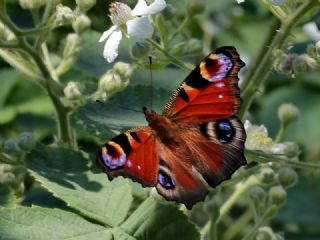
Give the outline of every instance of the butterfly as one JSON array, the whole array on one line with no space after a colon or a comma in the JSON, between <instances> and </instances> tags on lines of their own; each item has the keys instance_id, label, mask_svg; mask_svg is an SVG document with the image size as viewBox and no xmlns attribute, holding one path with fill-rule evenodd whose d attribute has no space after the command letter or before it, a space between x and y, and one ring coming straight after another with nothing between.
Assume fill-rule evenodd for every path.
<instances>
[{"instance_id":1,"label":"butterfly","mask_svg":"<svg viewBox=\"0 0 320 240\"><path fill-rule=\"evenodd\" d=\"M162 114L158 114L152 110L142 107L148 126L135 127L113 138L105 143L97 153L97 161L110 180L118 176L128 177L140 183L145 187L155 187L160 195L168 200L183 204L190 210L195 203L204 200L208 192L208 186L215 187L224 180L230 179L232 174L241 166L246 164L244 153L244 144L246 135L243 124L235 115L238 111L241 103L240 92L238 85L238 71L245 65L235 48L230 46L224 46L215 50L202 60L173 93L164 108Z\"/></svg>"}]
</instances>

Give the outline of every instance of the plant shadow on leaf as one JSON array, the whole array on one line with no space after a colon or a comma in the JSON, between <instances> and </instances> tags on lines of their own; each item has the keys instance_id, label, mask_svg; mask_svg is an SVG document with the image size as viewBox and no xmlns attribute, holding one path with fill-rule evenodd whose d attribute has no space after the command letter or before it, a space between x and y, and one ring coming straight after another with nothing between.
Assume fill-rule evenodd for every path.
<instances>
[{"instance_id":1,"label":"plant shadow on leaf","mask_svg":"<svg viewBox=\"0 0 320 240\"><path fill-rule=\"evenodd\" d=\"M136 86L131 86L109 98L105 104L100 104L96 102L92 102L80 107L75 116L74 120L84 126L87 131L96 136L102 141L113 137L121 132L137 126L146 125L146 122L141 108L145 106L150 108L151 102L151 90L149 86L135 85ZM153 105L152 109L161 114L161 112L165 102L168 97L168 91L162 88L153 89ZM136 111L127 110L129 109L132 109Z\"/></svg>"},{"instance_id":2,"label":"plant shadow on leaf","mask_svg":"<svg viewBox=\"0 0 320 240\"><path fill-rule=\"evenodd\" d=\"M80 186L85 189L89 191L97 191L102 188L102 185L97 182L89 180L86 174L90 170L89 165L89 160L83 157L82 153L71 151L66 149L60 148L50 148L42 146L38 147L28 156L27 165L29 169L39 174L49 180L57 183L68 188L75 189L75 184Z\"/></svg>"}]
</instances>

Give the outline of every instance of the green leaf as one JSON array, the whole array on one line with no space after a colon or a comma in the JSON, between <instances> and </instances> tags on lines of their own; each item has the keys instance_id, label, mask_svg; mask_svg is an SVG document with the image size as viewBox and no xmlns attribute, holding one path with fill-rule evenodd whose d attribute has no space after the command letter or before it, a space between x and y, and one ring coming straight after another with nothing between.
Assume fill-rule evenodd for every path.
<instances>
[{"instance_id":1,"label":"green leaf","mask_svg":"<svg viewBox=\"0 0 320 240\"><path fill-rule=\"evenodd\" d=\"M3 207L14 207L16 199L13 191L9 186L2 184L0 184L0 210Z\"/></svg>"},{"instance_id":2,"label":"green leaf","mask_svg":"<svg viewBox=\"0 0 320 240\"><path fill-rule=\"evenodd\" d=\"M45 239L56 240L68 239L85 240L104 240L113 239L109 229L89 222L77 215L69 212L57 209L48 209L35 206L31 208L25 207L19 207L15 209L0 209L0 239L28 240L26 239L35 240L41 240Z\"/></svg>"},{"instance_id":3,"label":"green leaf","mask_svg":"<svg viewBox=\"0 0 320 240\"><path fill-rule=\"evenodd\" d=\"M80 108L76 115L76 119L80 120L84 125L88 131L100 137L103 141L114 136L120 132L136 126L147 125L141 108L144 106L150 107L151 91L149 86L135 85L137 86L130 86L123 91L118 93L113 96L103 105L95 102L86 105ZM153 109L160 113L168 95L167 91L163 89L153 89ZM127 110L129 109L133 109L139 112Z\"/></svg>"},{"instance_id":4,"label":"green leaf","mask_svg":"<svg viewBox=\"0 0 320 240\"><path fill-rule=\"evenodd\" d=\"M1 79L0 98L0 110L1 110L6 100L16 81L19 76L19 75L17 72L17 71L10 69L4 69L0 71Z\"/></svg>"},{"instance_id":5,"label":"green leaf","mask_svg":"<svg viewBox=\"0 0 320 240\"><path fill-rule=\"evenodd\" d=\"M138 239L162 240L163 239L183 239L190 240L199 239L199 234L194 225L189 222L187 216L185 215L179 210L176 207L168 205L161 205L156 202L152 197L147 198L132 214L121 226L126 232L131 234Z\"/></svg>"},{"instance_id":6,"label":"green leaf","mask_svg":"<svg viewBox=\"0 0 320 240\"><path fill-rule=\"evenodd\" d=\"M133 199L129 182L122 178L118 178L111 182L109 181L104 173L94 173L95 169L90 169L88 159L84 157L81 153L61 148L51 148L40 146L28 156L27 166L30 170L31 174L46 188L56 196L64 201L71 207L77 210L83 215L110 226L117 226L126 218Z\"/></svg>"}]
</instances>

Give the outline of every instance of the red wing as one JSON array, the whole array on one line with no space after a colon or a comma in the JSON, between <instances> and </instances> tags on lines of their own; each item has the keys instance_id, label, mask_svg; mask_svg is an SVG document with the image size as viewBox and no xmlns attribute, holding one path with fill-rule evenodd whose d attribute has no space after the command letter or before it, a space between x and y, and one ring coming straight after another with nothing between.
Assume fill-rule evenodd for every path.
<instances>
[{"instance_id":1,"label":"red wing","mask_svg":"<svg viewBox=\"0 0 320 240\"><path fill-rule=\"evenodd\" d=\"M99 151L97 157L98 163L107 174L110 179L117 176L121 176L128 177L140 183L144 186L155 186L157 181L157 176L159 164L159 155L158 143L155 139L151 130L149 127L142 127L133 129L119 135L107 142Z\"/></svg>"},{"instance_id":2,"label":"red wing","mask_svg":"<svg viewBox=\"0 0 320 240\"><path fill-rule=\"evenodd\" d=\"M186 79L174 93L164 108L163 115L172 119L178 122L184 122L190 124L196 124L229 117L237 113L241 102L240 95L240 91L238 87L238 71L245 65L239 57L239 55L234 47L222 47L217 49L206 57L190 74Z\"/></svg>"},{"instance_id":3,"label":"red wing","mask_svg":"<svg viewBox=\"0 0 320 240\"><path fill-rule=\"evenodd\" d=\"M191 159L188 159L189 155L185 154L185 149L177 147L173 148L169 148L168 146L161 144L160 147L160 162L158 176L158 181L156 187L157 191L166 199L175 201L179 203L183 203L190 210L194 204L199 201L203 201L207 194L208 190L206 186L197 172L193 170L191 163Z\"/></svg>"}]
</instances>

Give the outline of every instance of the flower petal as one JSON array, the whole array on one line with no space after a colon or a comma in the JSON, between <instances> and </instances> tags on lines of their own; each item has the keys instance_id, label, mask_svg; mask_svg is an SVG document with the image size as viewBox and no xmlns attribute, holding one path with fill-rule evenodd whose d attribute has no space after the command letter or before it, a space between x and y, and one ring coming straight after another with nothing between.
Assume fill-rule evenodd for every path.
<instances>
[{"instance_id":1,"label":"flower petal","mask_svg":"<svg viewBox=\"0 0 320 240\"><path fill-rule=\"evenodd\" d=\"M113 26L108 29L108 30L103 33L99 40L99 42L102 42L106 40L117 28L117 26L113 25Z\"/></svg>"},{"instance_id":2,"label":"flower petal","mask_svg":"<svg viewBox=\"0 0 320 240\"><path fill-rule=\"evenodd\" d=\"M137 18L127 21L126 26L127 24L127 32L130 37L133 37L137 39L145 39L151 37L153 33L153 28L147 17L137 17Z\"/></svg>"},{"instance_id":3,"label":"flower petal","mask_svg":"<svg viewBox=\"0 0 320 240\"><path fill-rule=\"evenodd\" d=\"M166 2L163 0L154 0L154 2L148 6L147 5L145 1L146 0L139 0L137 4L133 10L132 13L133 16L142 16L154 14L161 11L162 10L166 7Z\"/></svg>"},{"instance_id":4,"label":"flower petal","mask_svg":"<svg viewBox=\"0 0 320 240\"><path fill-rule=\"evenodd\" d=\"M112 33L106 42L104 49L103 55L106 60L110 63L113 62L118 55L118 49L120 41L122 37L122 33L120 29L116 29L116 30L112 32Z\"/></svg>"}]
</instances>

